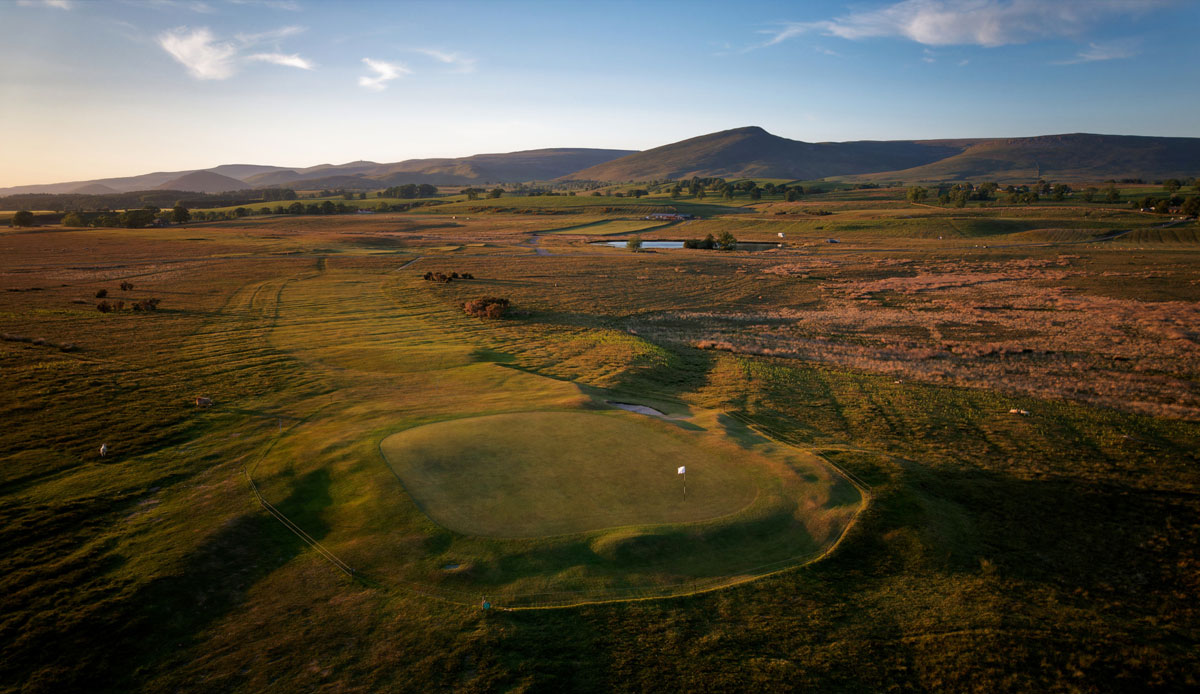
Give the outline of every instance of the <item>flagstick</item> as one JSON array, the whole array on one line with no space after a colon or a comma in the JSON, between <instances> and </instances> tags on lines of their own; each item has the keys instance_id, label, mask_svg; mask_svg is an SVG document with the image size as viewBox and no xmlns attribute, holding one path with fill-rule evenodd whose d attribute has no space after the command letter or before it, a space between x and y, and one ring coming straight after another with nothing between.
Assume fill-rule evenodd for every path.
<instances>
[{"instance_id":1,"label":"flagstick","mask_svg":"<svg viewBox=\"0 0 1200 694\"><path fill-rule=\"evenodd\" d=\"M683 475L683 498L686 499L686 468L685 471Z\"/></svg>"}]
</instances>

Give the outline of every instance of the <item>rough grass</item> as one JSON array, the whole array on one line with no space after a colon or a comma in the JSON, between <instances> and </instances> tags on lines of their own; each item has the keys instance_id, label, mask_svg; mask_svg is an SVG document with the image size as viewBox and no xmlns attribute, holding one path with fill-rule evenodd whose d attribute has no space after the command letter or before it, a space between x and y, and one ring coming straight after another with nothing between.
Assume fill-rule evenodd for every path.
<instances>
[{"instance_id":1,"label":"rough grass","mask_svg":"<svg viewBox=\"0 0 1200 694\"><path fill-rule=\"evenodd\" d=\"M532 231L563 225L553 217L492 213L456 228L420 228L438 215L269 220L141 231L91 230L0 234L0 286L0 321L0 331L81 345L71 354L25 342L2 342L0 559L0 687L10 691L678 690L1181 691L1198 686L1200 429L1190 418L1091 400L1086 392L1043 389L1027 368L1060 355L966 352L952 358L983 382L957 383L889 371L927 364L910 352L837 364L838 344L933 349L932 327L949 344L1069 342L1062 381L1093 389L1121 378L1138 378L1148 402L1175 403L1197 383L1192 361L1155 356L1195 331L1186 311L1199 299L1194 250L1183 244L1087 244L1047 250L954 247L902 236L872 242L864 228L855 248L818 247L770 254L578 254L564 241L546 258L519 244ZM563 409L598 401L588 383L676 414L728 410L836 461L872 486L872 503L829 559L745 585L691 597L530 612L484 612L428 596L424 585L477 604L489 583L524 591L553 590L546 583L502 584L572 559L587 566L552 577L593 590L687 539L640 527L600 532L554 550L525 539L499 552L437 529L397 493L398 480L384 465L365 465L386 435L474 408L477 415L528 410L530 397ZM819 351L784 356L697 348L669 336L740 326L739 339L766 340L805 310L817 327L838 317L847 304L858 308ZM254 503L240 470L260 458L265 492L316 539L365 567L408 566L385 583L343 576ZM1066 274L954 287L915 282L853 300L859 290L921 276L994 274L1067 254ZM126 279L165 303L154 315L101 314L81 301ZM808 524L795 528L815 536L837 524L846 494L817 480ZM463 295L509 295L522 315L485 325L460 314ZM770 549L775 528L763 523L707 542L709 547ZM727 417L699 422L749 447L769 445ZM472 271L479 284L435 286L418 279L425 269ZM430 258L400 270L421 246L460 244L451 268ZM455 356L429 372L389 366L411 351L417 364L443 348ZM1067 302L1059 312L1023 311L1040 287ZM696 314L661 335L643 328L666 311ZM896 213L844 202L859 223ZM926 322L929 308L991 306ZM405 246L368 248L347 238L401 238ZM1036 208L1006 213L1037 221L1051 214ZM196 394L215 398L213 409L194 408ZM762 271L778 265L800 265L801 273ZM1072 228L1044 220L1036 228Z\"/></svg>"}]
</instances>

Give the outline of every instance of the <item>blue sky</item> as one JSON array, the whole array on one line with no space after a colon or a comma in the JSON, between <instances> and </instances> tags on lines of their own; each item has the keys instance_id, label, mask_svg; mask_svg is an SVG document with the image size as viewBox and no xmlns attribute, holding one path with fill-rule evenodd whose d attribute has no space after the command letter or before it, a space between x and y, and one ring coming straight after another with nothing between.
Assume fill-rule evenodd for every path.
<instances>
[{"instance_id":1,"label":"blue sky","mask_svg":"<svg viewBox=\"0 0 1200 694\"><path fill-rule=\"evenodd\" d=\"M1200 98L1190 79L1199 57L1200 2L1188 0L925 0L842 2L317 2L310 0L0 0L0 100L0 186L93 178L247 162L295 166L366 159L383 161L560 146L646 148L726 128L757 124L780 136L809 141L1017 136L1083 131L1122 134L1200 136Z\"/></svg>"}]
</instances>

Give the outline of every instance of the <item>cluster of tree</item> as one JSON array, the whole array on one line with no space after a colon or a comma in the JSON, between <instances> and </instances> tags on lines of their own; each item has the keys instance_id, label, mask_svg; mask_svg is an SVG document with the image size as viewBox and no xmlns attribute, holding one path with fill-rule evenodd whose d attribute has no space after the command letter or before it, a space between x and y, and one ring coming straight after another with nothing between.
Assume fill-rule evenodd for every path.
<instances>
[{"instance_id":1,"label":"cluster of tree","mask_svg":"<svg viewBox=\"0 0 1200 694\"><path fill-rule=\"evenodd\" d=\"M1191 187L1200 193L1200 178L1192 177L1181 180L1173 178L1170 178L1163 181L1161 183L1168 193L1173 194L1177 192L1184 187Z\"/></svg>"},{"instance_id":2,"label":"cluster of tree","mask_svg":"<svg viewBox=\"0 0 1200 694\"><path fill-rule=\"evenodd\" d=\"M63 225L79 227L87 226L108 227L141 228L155 224L163 225L169 222L172 216L170 212L164 214L160 208L148 205L137 209L130 209L120 213L106 211L97 213L77 212L67 213L61 220Z\"/></svg>"},{"instance_id":3,"label":"cluster of tree","mask_svg":"<svg viewBox=\"0 0 1200 694\"><path fill-rule=\"evenodd\" d=\"M30 227L34 225L35 217L31 211L23 209L16 212L14 214L10 219L10 225L13 227Z\"/></svg>"},{"instance_id":4,"label":"cluster of tree","mask_svg":"<svg viewBox=\"0 0 1200 694\"><path fill-rule=\"evenodd\" d=\"M496 199L502 197L506 191L500 187L496 187L489 190L471 187L460 191L467 196L469 200L476 200L485 195L491 199ZM531 195L539 195L544 194L541 192L532 192ZM567 194L573 197L576 192L572 191ZM556 195L559 193L548 192L547 195Z\"/></svg>"},{"instance_id":5,"label":"cluster of tree","mask_svg":"<svg viewBox=\"0 0 1200 694\"><path fill-rule=\"evenodd\" d=\"M1195 216L1200 215L1200 196L1190 196L1186 200L1178 195L1167 197L1145 196L1131 201L1130 205L1132 209L1148 210L1163 214L1167 214L1177 209L1187 216Z\"/></svg>"},{"instance_id":6,"label":"cluster of tree","mask_svg":"<svg viewBox=\"0 0 1200 694\"><path fill-rule=\"evenodd\" d=\"M976 185L969 182L962 182L947 186L939 187L937 191L937 202L942 205L953 205L957 207L965 207L968 201L987 201L992 199L1000 186L994 182L987 182ZM912 186L906 192L906 197L909 202L920 203L928 199L931 194L929 190L921 186Z\"/></svg>"},{"instance_id":7,"label":"cluster of tree","mask_svg":"<svg viewBox=\"0 0 1200 694\"><path fill-rule=\"evenodd\" d=\"M423 280L445 283L453 281L457 279L468 280L474 280L472 273L462 273L456 272L446 273L429 271L423 274Z\"/></svg>"},{"instance_id":8,"label":"cluster of tree","mask_svg":"<svg viewBox=\"0 0 1200 694\"><path fill-rule=\"evenodd\" d=\"M465 302L463 306L464 311L470 315L481 318L492 319L497 319L501 318L510 306L510 302L507 298L493 297L482 297Z\"/></svg>"},{"instance_id":9,"label":"cluster of tree","mask_svg":"<svg viewBox=\"0 0 1200 694\"><path fill-rule=\"evenodd\" d=\"M161 301L159 298L149 298L144 300L135 301L130 304L130 308L134 311L145 312L156 311ZM122 300L117 300L111 301L103 300L97 303L96 307L98 311L105 313L124 310L126 303Z\"/></svg>"},{"instance_id":10,"label":"cluster of tree","mask_svg":"<svg viewBox=\"0 0 1200 694\"><path fill-rule=\"evenodd\" d=\"M746 180L735 183L729 182L722 178L702 178L694 177L688 181L676 183L670 190L670 198L680 198L686 190L688 195L702 200L709 192L719 195L726 200L744 195L753 200L760 200L764 196L781 196L793 203L806 193L804 187L799 185L790 186L783 184L778 185L768 182L760 187L754 180Z\"/></svg>"},{"instance_id":11,"label":"cluster of tree","mask_svg":"<svg viewBox=\"0 0 1200 694\"><path fill-rule=\"evenodd\" d=\"M260 190L262 202L288 201L297 199L297 195L294 190L286 188L269 188Z\"/></svg>"},{"instance_id":12,"label":"cluster of tree","mask_svg":"<svg viewBox=\"0 0 1200 694\"><path fill-rule=\"evenodd\" d=\"M1118 203L1121 199L1121 192L1113 185L1111 184L1102 191L1094 187L1090 187L1083 190L1080 194L1081 199L1085 202L1091 203L1098 200L1107 203Z\"/></svg>"},{"instance_id":13,"label":"cluster of tree","mask_svg":"<svg viewBox=\"0 0 1200 694\"><path fill-rule=\"evenodd\" d=\"M711 233L706 235L703 239L689 239L684 241L684 248L696 249L719 250L736 250L737 246L737 239L728 231L722 231L715 238Z\"/></svg>"},{"instance_id":14,"label":"cluster of tree","mask_svg":"<svg viewBox=\"0 0 1200 694\"><path fill-rule=\"evenodd\" d=\"M292 189L268 188L262 189L209 194L183 191L158 190L98 195L74 194L23 194L0 197L0 209L48 210L57 212L78 211L105 212L115 210L140 208L149 206L162 208L178 205L191 208L200 207L222 207L285 200L294 200L298 196Z\"/></svg>"},{"instance_id":15,"label":"cluster of tree","mask_svg":"<svg viewBox=\"0 0 1200 694\"><path fill-rule=\"evenodd\" d=\"M438 194L438 190L436 186L429 184L424 183L420 184L406 184L388 187L376 193L377 197L399 198L408 199L434 197Z\"/></svg>"},{"instance_id":16,"label":"cluster of tree","mask_svg":"<svg viewBox=\"0 0 1200 694\"><path fill-rule=\"evenodd\" d=\"M1003 190L1005 194L1001 200L1007 204L1032 204L1046 198L1056 201L1062 201L1076 193L1069 184L1039 180L1036 184L1026 185L1008 185ZM936 201L940 204L964 207L969 200L987 201L998 195L1000 187L997 183L991 182L974 185L968 182L938 188ZM1080 192L1080 198L1085 202L1095 202L1116 203L1121 201L1121 195L1113 180L1103 191L1092 186ZM929 199L931 192L926 188L919 186L912 186L907 190L906 197L910 202L919 203Z\"/></svg>"}]
</instances>

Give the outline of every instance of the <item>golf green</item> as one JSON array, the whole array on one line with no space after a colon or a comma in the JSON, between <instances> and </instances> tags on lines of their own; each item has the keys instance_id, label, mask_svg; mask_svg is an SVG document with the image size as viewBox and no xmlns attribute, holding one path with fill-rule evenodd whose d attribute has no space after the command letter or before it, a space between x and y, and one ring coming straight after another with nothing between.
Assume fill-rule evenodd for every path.
<instances>
[{"instance_id":1,"label":"golf green","mask_svg":"<svg viewBox=\"0 0 1200 694\"><path fill-rule=\"evenodd\" d=\"M413 499L430 518L447 529L467 535L514 538L569 534L630 525L649 525L703 521L735 513L752 503L758 491L741 449L719 443L716 437L639 415L620 412L541 412L502 414L451 420L412 428L386 437L380 444L381 453ZM678 474L678 467L686 466L686 475Z\"/></svg>"}]
</instances>

